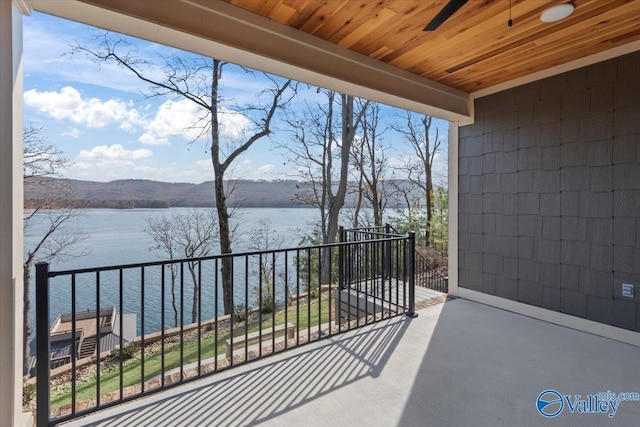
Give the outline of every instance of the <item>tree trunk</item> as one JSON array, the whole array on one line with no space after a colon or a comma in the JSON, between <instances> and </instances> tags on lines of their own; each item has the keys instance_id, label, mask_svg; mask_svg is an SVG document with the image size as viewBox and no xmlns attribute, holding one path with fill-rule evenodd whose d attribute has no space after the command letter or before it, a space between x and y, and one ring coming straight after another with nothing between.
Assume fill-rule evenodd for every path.
<instances>
[{"instance_id":1,"label":"tree trunk","mask_svg":"<svg viewBox=\"0 0 640 427\"><path fill-rule=\"evenodd\" d=\"M196 265L192 262L188 262L188 268L190 272L192 278L193 286L192 311L192 323L196 323L198 321L199 305L198 307L199 299L199 285L197 277L195 270Z\"/></svg>"},{"instance_id":2,"label":"tree trunk","mask_svg":"<svg viewBox=\"0 0 640 427\"><path fill-rule=\"evenodd\" d=\"M425 193L427 216L427 222L426 245L429 245L430 240L432 216L433 216L433 199L432 168L432 157L437 149L437 145L434 145L434 153L431 153L430 142L428 133L430 129L432 117L424 116L422 120L424 128L425 154L423 157L425 174ZM437 144L437 140L433 143Z\"/></svg>"},{"instance_id":3,"label":"tree trunk","mask_svg":"<svg viewBox=\"0 0 640 427\"><path fill-rule=\"evenodd\" d=\"M360 212L362 208L363 198L363 174L361 170L360 173L358 187L357 198L355 208L353 224L353 227L357 229L360 225L359 222L359 218Z\"/></svg>"},{"instance_id":4,"label":"tree trunk","mask_svg":"<svg viewBox=\"0 0 640 427\"><path fill-rule=\"evenodd\" d=\"M342 102L341 108L342 116L341 160L340 167L340 173L337 192L329 201L329 208L327 224L327 243L334 243L336 239L340 211L344 205L348 179L348 171L352 144L355 134L353 112L354 97L349 95L341 94ZM331 250L324 250L321 272L321 284L326 284L330 282L331 262Z\"/></svg>"},{"instance_id":5,"label":"tree trunk","mask_svg":"<svg viewBox=\"0 0 640 427\"><path fill-rule=\"evenodd\" d=\"M224 185L224 176L226 171L235 159L249 148L256 141L271 134L270 123L277 109L284 107L280 102L284 92L290 87L291 81L287 81L282 86L274 88L272 102L262 121L262 128L228 154L225 160L221 161L220 153L221 151L218 112L218 87L224 63L218 60L213 60L211 94L211 105L209 109L211 117L211 158L214 172L216 207L219 226L220 251L222 255L231 254L231 232L229 224L229 217L226 194ZM233 260L230 256L222 259L221 264L223 299L225 314L231 314L234 308L233 299Z\"/></svg>"},{"instance_id":6,"label":"tree trunk","mask_svg":"<svg viewBox=\"0 0 640 427\"><path fill-rule=\"evenodd\" d=\"M374 220L374 226L382 226L382 212L381 203L378 197L377 186L375 183L372 187L372 192L371 203L373 208Z\"/></svg>"},{"instance_id":7,"label":"tree trunk","mask_svg":"<svg viewBox=\"0 0 640 427\"><path fill-rule=\"evenodd\" d=\"M432 229L433 205L433 189L431 168L429 166L428 170L426 184L426 198L427 220L426 245L429 246L431 245Z\"/></svg>"},{"instance_id":8,"label":"tree trunk","mask_svg":"<svg viewBox=\"0 0 640 427\"><path fill-rule=\"evenodd\" d=\"M175 290L177 274L177 270L175 264L171 264L170 268L171 270L171 286L172 306L174 314L174 327L178 327L178 314L176 297Z\"/></svg>"},{"instance_id":9,"label":"tree trunk","mask_svg":"<svg viewBox=\"0 0 640 427\"><path fill-rule=\"evenodd\" d=\"M216 208L219 222L220 240L220 250L221 254L228 254L232 253L231 242L231 234L230 230L228 209L224 187L223 174L216 173L215 181L216 193ZM233 299L233 285L232 268L233 260L231 256L222 258L221 265L224 309L225 314L231 314L234 308Z\"/></svg>"},{"instance_id":10,"label":"tree trunk","mask_svg":"<svg viewBox=\"0 0 640 427\"><path fill-rule=\"evenodd\" d=\"M218 98L218 86L222 65L221 61L213 60L211 95L211 135L212 139L211 146L211 156L214 173L214 181L216 206L219 228L219 233L220 253L224 255L232 253L231 244L231 235L229 223L229 216L224 183L224 176L226 169L223 165L220 159L220 140L218 114L217 102ZM234 306L233 301L233 284L232 269L233 259L230 257L225 257L221 259L221 268L224 314L232 314Z\"/></svg>"},{"instance_id":11,"label":"tree trunk","mask_svg":"<svg viewBox=\"0 0 640 427\"><path fill-rule=\"evenodd\" d=\"M382 206L379 191L379 178L380 172L378 169L378 164L376 156L376 127L377 119L376 122L372 123L371 134L370 136L371 140L368 145L368 149L370 160L370 169L371 176L368 182L370 186L370 201L373 207L374 221L374 226L382 226Z\"/></svg>"}]
</instances>

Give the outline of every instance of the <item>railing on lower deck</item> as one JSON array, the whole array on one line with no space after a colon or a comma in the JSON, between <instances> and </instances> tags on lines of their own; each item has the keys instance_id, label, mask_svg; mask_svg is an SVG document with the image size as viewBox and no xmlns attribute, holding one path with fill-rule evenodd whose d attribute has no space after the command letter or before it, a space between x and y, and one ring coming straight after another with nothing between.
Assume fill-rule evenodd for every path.
<instances>
[{"instance_id":1,"label":"railing on lower deck","mask_svg":"<svg viewBox=\"0 0 640 427\"><path fill-rule=\"evenodd\" d=\"M402 236L385 231L342 229L340 243L299 248L252 252L197 258L62 271L50 271L47 263L39 263L36 268L36 338L37 360L48 362L36 365L37 426L52 425L254 360L400 314L415 316L415 236L411 234ZM77 315L89 308L96 312L96 331L100 328L100 308L115 306L119 322L114 332L118 344L115 350L100 349L102 340L97 338L95 356L81 360L72 357L67 369L50 369L50 340L49 331L51 305L71 316L71 344L77 340ZM136 338L130 345L125 342L125 324L132 314L136 316ZM226 268L231 278L225 314L222 268ZM52 396L50 384L53 374L61 376L64 390Z\"/></svg>"},{"instance_id":2,"label":"railing on lower deck","mask_svg":"<svg viewBox=\"0 0 640 427\"><path fill-rule=\"evenodd\" d=\"M439 271L432 267L426 259L418 252L415 252L415 259L414 268L415 274L416 286L424 287L448 294L448 277L442 275Z\"/></svg>"},{"instance_id":3,"label":"railing on lower deck","mask_svg":"<svg viewBox=\"0 0 640 427\"><path fill-rule=\"evenodd\" d=\"M415 242L414 245L414 259L415 285L445 293L448 293L448 278L442 274L430 264L428 260L415 249ZM382 238L392 236L402 236L390 223L383 226L377 226L353 229L341 229L341 241L361 241L373 238ZM391 254L391 250L387 250L386 254Z\"/></svg>"}]
</instances>

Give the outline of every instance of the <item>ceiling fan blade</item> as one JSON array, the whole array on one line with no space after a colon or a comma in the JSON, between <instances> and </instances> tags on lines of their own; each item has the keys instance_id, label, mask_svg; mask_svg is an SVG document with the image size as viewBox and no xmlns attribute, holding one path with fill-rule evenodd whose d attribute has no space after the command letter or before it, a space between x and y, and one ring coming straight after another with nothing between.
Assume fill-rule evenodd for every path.
<instances>
[{"instance_id":1,"label":"ceiling fan blade","mask_svg":"<svg viewBox=\"0 0 640 427\"><path fill-rule=\"evenodd\" d=\"M438 14L424 27L423 31L432 31L436 29L464 5L469 0L450 0Z\"/></svg>"}]
</instances>

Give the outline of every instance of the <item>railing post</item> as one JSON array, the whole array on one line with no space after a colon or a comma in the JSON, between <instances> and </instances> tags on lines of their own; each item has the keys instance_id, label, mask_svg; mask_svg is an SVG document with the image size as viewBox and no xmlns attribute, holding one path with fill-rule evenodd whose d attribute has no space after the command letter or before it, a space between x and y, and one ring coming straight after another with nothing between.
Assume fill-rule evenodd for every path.
<instances>
[{"instance_id":1,"label":"railing post","mask_svg":"<svg viewBox=\"0 0 640 427\"><path fill-rule=\"evenodd\" d=\"M338 250L339 252L338 257L339 255L339 275L338 280L339 286L339 290L345 289L344 279L345 273L345 269L344 254L345 254L343 245L340 245ZM339 242L342 243L346 242L345 235L345 231L343 226L339 226Z\"/></svg>"},{"instance_id":2,"label":"railing post","mask_svg":"<svg viewBox=\"0 0 640 427\"><path fill-rule=\"evenodd\" d=\"M50 373L49 367L50 349L49 324L49 264L42 262L36 264L36 375L36 400L37 404L36 415L37 427L43 427L49 425L50 407L50 397L49 393Z\"/></svg>"},{"instance_id":3,"label":"railing post","mask_svg":"<svg viewBox=\"0 0 640 427\"><path fill-rule=\"evenodd\" d=\"M384 262L383 269L384 279L391 285L390 281L391 275L391 261L392 257L391 244L391 240L385 241L384 251L383 264ZM385 226L385 238L390 239L391 231L391 227L388 223Z\"/></svg>"},{"instance_id":4,"label":"railing post","mask_svg":"<svg viewBox=\"0 0 640 427\"><path fill-rule=\"evenodd\" d=\"M408 302L409 306L408 310L406 314L409 317L414 318L418 316L415 312L415 232L409 232L408 235L408 264L409 292L409 300Z\"/></svg>"}]
</instances>

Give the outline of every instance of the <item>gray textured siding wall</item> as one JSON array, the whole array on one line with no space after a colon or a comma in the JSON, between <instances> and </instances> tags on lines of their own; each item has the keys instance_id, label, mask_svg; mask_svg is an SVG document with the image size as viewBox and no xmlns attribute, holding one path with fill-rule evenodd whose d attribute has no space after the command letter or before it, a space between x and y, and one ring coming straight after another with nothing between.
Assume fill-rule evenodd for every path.
<instances>
[{"instance_id":1,"label":"gray textured siding wall","mask_svg":"<svg viewBox=\"0 0 640 427\"><path fill-rule=\"evenodd\" d=\"M459 286L466 288L640 332L640 52L628 55L478 99L475 104L475 124L460 128L459 167ZM636 284L635 298L621 297L622 282Z\"/></svg>"}]
</instances>

